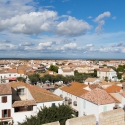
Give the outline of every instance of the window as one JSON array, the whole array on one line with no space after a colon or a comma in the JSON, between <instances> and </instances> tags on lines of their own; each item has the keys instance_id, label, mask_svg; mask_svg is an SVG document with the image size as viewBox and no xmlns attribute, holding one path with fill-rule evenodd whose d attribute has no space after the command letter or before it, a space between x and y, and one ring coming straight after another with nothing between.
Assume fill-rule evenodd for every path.
<instances>
[{"instance_id":1,"label":"window","mask_svg":"<svg viewBox=\"0 0 125 125\"><path fill-rule=\"evenodd\" d=\"M21 88L17 89L17 94L20 95L24 95L24 88Z\"/></svg>"},{"instance_id":2,"label":"window","mask_svg":"<svg viewBox=\"0 0 125 125\"><path fill-rule=\"evenodd\" d=\"M104 106L103 108L103 112L106 112L107 110L107 106Z\"/></svg>"},{"instance_id":3,"label":"window","mask_svg":"<svg viewBox=\"0 0 125 125\"><path fill-rule=\"evenodd\" d=\"M55 103L52 103L52 107L56 106L55 105Z\"/></svg>"},{"instance_id":4,"label":"window","mask_svg":"<svg viewBox=\"0 0 125 125\"><path fill-rule=\"evenodd\" d=\"M7 117L11 117L11 110L9 109L4 109L6 110L2 110L2 118Z\"/></svg>"},{"instance_id":5,"label":"window","mask_svg":"<svg viewBox=\"0 0 125 125\"><path fill-rule=\"evenodd\" d=\"M6 103L7 101L7 96L3 96L2 99L2 103Z\"/></svg>"}]
</instances>

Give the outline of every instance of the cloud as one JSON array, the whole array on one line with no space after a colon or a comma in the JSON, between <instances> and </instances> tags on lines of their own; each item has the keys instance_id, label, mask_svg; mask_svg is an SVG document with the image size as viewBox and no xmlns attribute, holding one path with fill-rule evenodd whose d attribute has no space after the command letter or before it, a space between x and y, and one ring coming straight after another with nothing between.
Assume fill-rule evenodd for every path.
<instances>
[{"instance_id":1,"label":"cloud","mask_svg":"<svg viewBox=\"0 0 125 125\"><path fill-rule=\"evenodd\" d=\"M62 0L62 2L67 2L71 0L69 0Z\"/></svg>"},{"instance_id":2,"label":"cloud","mask_svg":"<svg viewBox=\"0 0 125 125\"><path fill-rule=\"evenodd\" d=\"M53 33L60 36L67 36L71 37L83 35L89 30L91 29L91 26L86 22L82 20L79 20L73 17L69 16L68 17L68 18L61 16L61 21L56 11L43 10L42 12L32 12L20 15L17 15L11 18L6 19L4 20L0 20L0 31L8 31L14 33L21 33L30 35L33 34L37 35L41 33L46 32Z\"/></svg>"},{"instance_id":3,"label":"cloud","mask_svg":"<svg viewBox=\"0 0 125 125\"><path fill-rule=\"evenodd\" d=\"M68 13L70 16L71 12L72 11L67 11L67 15Z\"/></svg>"},{"instance_id":4,"label":"cloud","mask_svg":"<svg viewBox=\"0 0 125 125\"><path fill-rule=\"evenodd\" d=\"M45 50L51 51L49 50L54 50L53 46L54 46L54 48L57 43L54 41L50 42L45 42L39 43L37 47L34 49L38 51L40 50L47 51Z\"/></svg>"},{"instance_id":5,"label":"cloud","mask_svg":"<svg viewBox=\"0 0 125 125\"><path fill-rule=\"evenodd\" d=\"M67 36L75 36L84 35L87 31L91 29L91 26L86 22L82 20L77 20L77 19L73 17L69 17L68 20L60 22L57 26L56 31L58 35Z\"/></svg>"},{"instance_id":6,"label":"cloud","mask_svg":"<svg viewBox=\"0 0 125 125\"><path fill-rule=\"evenodd\" d=\"M97 33L98 34L100 34L102 32L103 26L105 23L104 18L109 17L110 17L111 13L110 15L110 12L106 11L108 12L104 12L104 13L99 15L99 16L94 19L94 23L95 21L98 25L95 30Z\"/></svg>"},{"instance_id":7,"label":"cloud","mask_svg":"<svg viewBox=\"0 0 125 125\"><path fill-rule=\"evenodd\" d=\"M41 8L50 9L50 8L53 9L56 7L52 6L44 6Z\"/></svg>"},{"instance_id":8,"label":"cloud","mask_svg":"<svg viewBox=\"0 0 125 125\"><path fill-rule=\"evenodd\" d=\"M0 44L0 51L9 51L15 49L15 46L12 44L8 44L10 43L6 44Z\"/></svg>"},{"instance_id":9,"label":"cloud","mask_svg":"<svg viewBox=\"0 0 125 125\"><path fill-rule=\"evenodd\" d=\"M62 48L61 46L61 50L69 50L76 49L77 45L76 43L68 43L70 44L65 44Z\"/></svg>"},{"instance_id":10,"label":"cloud","mask_svg":"<svg viewBox=\"0 0 125 125\"><path fill-rule=\"evenodd\" d=\"M114 44L110 47L125 47L125 43L124 42L121 42L119 43Z\"/></svg>"},{"instance_id":11,"label":"cloud","mask_svg":"<svg viewBox=\"0 0 125 125\"><path fill-rule=\"evenodd\" d=\"M37 3L34 3L33 0L0 0L0 15L2 19L5 19L10 18L16 15L21 15L25 13L29 13L34 11L37 9L35 7Z\"/></svg>"},{"instance_id":12,"label":"cloud","mask_svg":"<svg viewBox=\"0 0 125 125\"><path fill-rule=\"evenodd\" d=\"M7 40L3 40L4 43L11 43L11 41Z\"/></svg>"},{"instance_id":13,"label":"cloud","mask_svg":"<svg viewBox=\"0 0 125 125\"><path fill-rule=\"evenodd\" d=\"M93 18L91 17L93 16L88 16L89 19Z\"/></svg>"},{"instance_id":14,"label":"cloud","mask_svg":"<svg viewBox=\"0 0 125 125\"><path fill-rule=\"evenodd\" d=\"M51 31L53 27L51 26L55 25L54 22L55 18L57 17L57 13L53 11L48 11L46 10L42 12L32 12L28 14L24 14L20 16L17 15L17 16L10 18L12 19L1 20L0 23L0 30L6 30L8 28L11 32L16 33L33 34L38 34L42 32L44 32Z\"/></svg>"},{"instance_id":15,"label":"cloud","mask_svg":"<svg viewBox=\"0 0 125 125\"><path fill-rule=\"evenodd\" d=\"M116 16L112 17L113 20L117 19L116 18Z\"/></svg>"},{"instance_id":16,"label":"cloud","mask_svg":"<svg viewBox=\"0 0 125 125\"><path fill-rule=\"evenodd\" d=\"M19 44L19 46L32 46L36 45L30 42L27 42Z\"/></svg>"}]
</instances>

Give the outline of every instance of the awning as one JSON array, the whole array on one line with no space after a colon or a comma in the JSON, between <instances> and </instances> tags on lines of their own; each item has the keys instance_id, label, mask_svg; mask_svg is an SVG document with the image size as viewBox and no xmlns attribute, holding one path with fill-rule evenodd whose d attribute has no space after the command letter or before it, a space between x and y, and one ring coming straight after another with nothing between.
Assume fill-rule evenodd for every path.
<instances>
[{"instance_id":1,"label":"awning","mask_svg":"<svg viewBox=\"0 0 125 125\"><path fill-rule=\"evenodd\" d=\"M36 105L36 102L33 100L25 100L21 101L15 101L12 106L13 107L19 107L28 106L32 106Z\"/></svg>"},{"instance_id":2,"label":"awning","mask_svg":"<svg viewBox=\"0 0 125 125\"><path fill-rule=\"evenodd\" d=\"M9 78L9 80L18 80L15 78Z\"/></svg>"}]
</instances>

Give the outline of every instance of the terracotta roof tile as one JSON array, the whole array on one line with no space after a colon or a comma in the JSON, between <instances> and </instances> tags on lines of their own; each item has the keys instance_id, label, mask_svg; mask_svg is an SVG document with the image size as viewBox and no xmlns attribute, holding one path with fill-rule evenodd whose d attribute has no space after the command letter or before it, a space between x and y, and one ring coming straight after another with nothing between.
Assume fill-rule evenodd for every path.
<instances>
[{"instance_id":1,"label":"terracotta roof tile","mask_svg":"<svg viewBox=\"0 0 125 125\"><path fill-rule=\"evenodd\" d=\"M112 85L104 89L109 93L113 93L120 92L121 89L122 91L122 87L116 85Z\"/></svg>"},{"instance_id":2,"label":"terracotta roof tile","mask_svg":"<svg viewBox=\"0 0 125 125\"><path fill-rule=\"evenodd\" d=\"M125 98L125 92L121 92L120 94Z\"/></svg>"},{"instance_id":3,"label":"terracotta roof tile","mask_svg":"<svg viewBox=\"0 0 125 125\"><path fill-rule=\"evenodd\" d=\"M86 93L87 94L85 94L80 97L84 98L84 99L96 104L101 104L99 105L114 103L116 102L106 91L102 89L97 88L92 90L91 91Z\"/></svg>"},{"instance_id":4,"label":"terracotta roof tile","mask_svg":"<svg viewBox=\"0 0 125 125\"><path fill-rule=\"evenodd\" d=\"M87 82L93 82L98 79L96 78L88 78L84 81Z\"/></svg>"},{"instance_id":5,"label":"terracotta roof tile","mask_svg":"<svg viewBox=\"0 0 125 125\"><path fill-rule=\"evenodd\" d=\"M36 102L33 100L24 100L22 101L15 101L12 106L13 107L28 106L32 106L36 105Z\"/></svg>"},{"instance_id":6,"label":"terracotta roof tile","mask_svg":"<svg viewBox=\"0 0 125 125\"><path fill-rule=\"evenodd\" d=\"M87 85L80 83L76 82L72 82L70 86L65 85L67 86L65 86L60 88L62 90L71 94L75 95L76 96L80 96L89 91L88 90L83 89L88 86Z\"/></svg>"},{"instance_id":7,"label":"terracotta roof tile","mask_svg":"<svg viewBox=\"0 0 125 125\"><path fill-rule=\"evenodd\" d=\"M9 83L5 84L4 82L4 84L0 84L0 95L8 94L12 94L11 87Z\"/></svg>"},{"instance_id":8,"label":"terracotta roof tile","mask_svg":"<svg viewBox=\"0 0 125 125\"><path fill-rule=\"evenodd\" d=\"M28 87L28 89L30 92L32 96L36 102L44 102L57 101L61 101L62 99L62 98L52 93L51 92L37 86L31 85L32 84L28 84L21 82L12 82L10 83L12 88L16 88L20 86L25 86L27 89Z\"/></svg>"},{"instance_id":9,"label":"terracotta roof tile","mask_svg":"<svg viewBox=\"0 0 125 125\"><path fill-rule=\"evenodd\" d=\"M111 68L100 68L99 71L102 72L110 72ZM112 68L112 70L113 70L113 69Z\"/></svg>"}]
</instances>

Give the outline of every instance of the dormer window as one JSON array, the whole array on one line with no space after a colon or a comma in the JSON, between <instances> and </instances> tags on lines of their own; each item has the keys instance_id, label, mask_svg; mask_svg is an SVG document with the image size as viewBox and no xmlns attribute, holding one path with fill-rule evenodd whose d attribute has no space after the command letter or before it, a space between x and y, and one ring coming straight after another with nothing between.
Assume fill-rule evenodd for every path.
<instances>
[{"instance_id":1,"label":"dormer window","mask_svg":"<svg viewBox=\"0 0 125 125\"><path fill-rule=\"evenodd\" d=\"M17 94L20 95L24 95L24 88L18 88L17 90Z\"/></svg>"}]
</instances>

